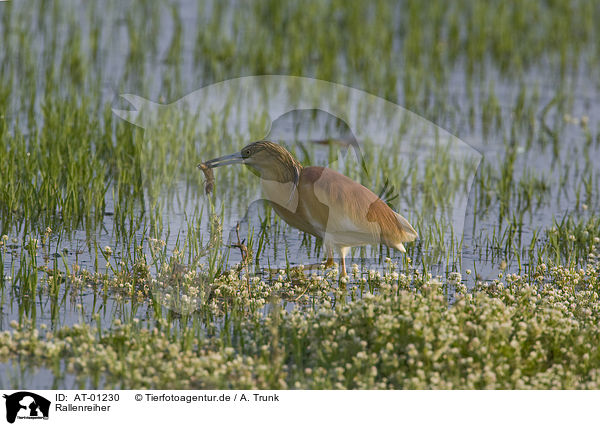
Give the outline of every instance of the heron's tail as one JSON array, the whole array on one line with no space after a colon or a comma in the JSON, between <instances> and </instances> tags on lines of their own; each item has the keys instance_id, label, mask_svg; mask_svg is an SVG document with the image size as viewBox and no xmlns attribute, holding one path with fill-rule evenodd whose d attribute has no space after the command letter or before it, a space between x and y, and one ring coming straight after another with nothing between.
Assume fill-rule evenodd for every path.
<instances>
[{"instance_id":1,"label":"heron's tail","mask_svg":"<svg viewBox=\"0 0 600 426\"><path fill-rule=\"evenodd\" d=\"M418 234L415 230L405 218L398 213L394 212L396 215L399 225L401 232L401 242L409 242L413 241L418 238Z\"/></svg>"}]
</instances>

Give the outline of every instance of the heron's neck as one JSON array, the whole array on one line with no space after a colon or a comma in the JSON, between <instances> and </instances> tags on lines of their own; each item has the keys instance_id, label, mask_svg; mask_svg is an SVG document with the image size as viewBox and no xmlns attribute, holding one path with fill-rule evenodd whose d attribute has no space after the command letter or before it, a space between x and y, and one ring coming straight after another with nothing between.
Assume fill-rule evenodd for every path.
<instances>
[{"instance_id":1,"label":"heron's neck","mask_svg":"<svg viewBox=\"0 0 600 426\"><path fill-rule=\"evenodd\" d=\"M298 203L298 191L297 187L302 169L301 164L289 153L287 157L275 159L276 164L265 172L261 174L261 185L265 199L277 204L295 213Z\"/></svg>"},{"instance_id":2,"label":"heron's neck","mask_svg":"<svg viewBox=\"0 0 600 426\"><path fill-rule=\"evenodd\" d=\"M291 154L287 153L287 155L274 159L273 165L262 170L260 174L261 178L265 180L274 181L281 183L292 183L297 186L302 168L302 166Z\"/></svg>"}]
</instances>

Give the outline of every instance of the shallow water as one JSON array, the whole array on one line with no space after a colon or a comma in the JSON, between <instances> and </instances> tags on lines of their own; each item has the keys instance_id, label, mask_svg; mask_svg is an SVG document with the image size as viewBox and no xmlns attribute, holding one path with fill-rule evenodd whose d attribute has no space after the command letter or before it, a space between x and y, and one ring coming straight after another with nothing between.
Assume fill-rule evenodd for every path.
<instances>
[{"instance_id":1,"label":"shallow water","mask_svg":"<svg viewBox=\"0 0 600 426\"><path fill-rule=\"evenodd\" d=\"M464 66L455 66L445 86L445 111L420 111L433 129L438 126L465 142L481 155L470 191L455 190L458 199L448 215L443 208L427 213L419 191L406 186L396 188L397 198L393 206L404 215L418 221L421 240L407 246L414 268L442 276L460 270L467 285L497 277L499 271L520 272L534 262L524 248L536 237L535 247L545 240L545 232L568 215L584 219L599 210L600 148L597 135L600 106L594 74L582 66L576 74L557 81L556 72L541 64L532 67L516 82L489 65L488 71L474 90ZM100 97L117 109L131 109L130 105L118 97L128 92L166 105L210 83L194 65L193 29L213 13L211 3L206 4L204 13L199 13L194 2L178 2L183 31L180 56L182 60L177 69L178 88L167 95L162 90L160 77L174 69L166 60L175 28L172 19L162 19L154 59L146 61L142 67L157 71L144 81L137 80L125 66L130 41L126 22L118 17L125 12L120 3L112 3L104 16L97 15L104 28L99 44L102 57L95 71L102 80ZM68 283L53 297L43 285L33 301L27 300L13 279L20 266L23 242L29 238L14 228L7 234L16 240L2 256L5 280L0 289L0 329L6 330L11 321L29 318L50 328L95 321L107 328L114 319L152 321L149 305L137 305L110 292L102 296L91 282L81 286ZM232 226L241 220L240 237L247 242L252 234L258 239L261 228L268 241L258 257L255 272L262 273L270 267L280 268L318 262L323 258L322 248L313 240L275 219L257 198L258 181L248 173L218 170L216 176L218 195L225 221L221 247L227 258L225 264L231 268L242 260L238 249L228 247L238 241ZM363 128L354 134L337 124L334 116L319 112L312 119L299 112L269 126L267 135L302 154L301 145L309 148L312 164L328 165L360 175L360 166L355 157L334 146L311 145L313 140L355 138L364 154L386 159L388 146L364 140L365 135L378 139ZM67 263L94 272L107 272L105 259L97 259L98 248L113 247L113 263L125 258L114 220L116 207L109 188L103 220L96 228L80 227L50 238L38 252L37 264L60 269ZM161 217L167 255L180 249L191 228L199 229L205 235L209 235L208 199L191 177L166 184L156 205L164 204ZM515 163L508 169L509 181L517 186L529 176L536 179L534 201L518 200L517 191L510 190L505 200L487 183L488 169L501 170L512 152ZM8 377L0 386L53 387L53 373L47 370L14 372L19 369L11 364L0 365L0 377ZM353 249L347 264L357 263L366 270L385 270L385 256L404 267L405 255L384 248ZM251 113L240 112L245 128L228 127L232 136L219 147L211 147L211 153L240 148L265 129L251 131ZM511 128L516 105L524 88L530 97L535 87L538 95L535 101L525 100L526 107L533 107L533 119L527 128ZM518 218L520 243L507 251L505 243L495 242L494 237L502 234L512 217ZM139 206L136 215L141 221L131 225L131 238L141 241L155 228ZM501 123L484 128L483 116L492 83ZM409 144L410 149L400 153L409 157L411 150L420 151L420 163L435 157L435 145ZM430 244L432 221L445 215L441 228L441 247ZM567 110L579 123L569 119L552 103L557 94L568 92ZM582 116L588 116L591 142L581 122ZM402 158L390 161L410 170L413 166ZM399 83L397 100L400 105L407 95ZM60 386L76 386L74 377L65 377ZM66 37L69 26L59 25L58 38ZM380 177L371 179L375 190L383 187ZM378 163L373 161L372 176L379 175ZM83 36L81 49L89 49L89 40ZM150 182L153 170L149 167L144 178ZM157 266L150 266L150 274L157 275ZM269 217L271 226L263 227L262 222ZM85 18L82 25L85 34L89 20ZM477 274L465 275L465 269L472 269ZM153 204L149 202L144 208L151 211ZM147 144L152 144L152 137L146 135ZM196 163L209 158L193 158ZM481 205L487 196L490 203ZM30 19L38 19L35 11ZM456 215L463 208L465 215ZM38 272L40 279L47 274Z\"/></svg>"}]
</instances>

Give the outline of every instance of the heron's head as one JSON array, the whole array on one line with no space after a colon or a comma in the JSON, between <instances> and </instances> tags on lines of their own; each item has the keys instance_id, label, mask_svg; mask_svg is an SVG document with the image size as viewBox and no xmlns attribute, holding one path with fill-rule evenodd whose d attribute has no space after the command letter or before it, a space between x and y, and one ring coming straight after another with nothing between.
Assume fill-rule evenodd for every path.
<instances>
[{"instance_id":1,"label":"heron's head","mask_svg":"<svg viewBox=\"0 0 600 426\"><path fill-rule=\"evenodd\" d=\"M297 183L299 174L301 167L300 163L282 146L268 141L258 141L245 146L240 152L207 161L205 165L211 168L232 164L243 164L247 166L257 175L264 179L273 180L280 182L292 182Z\"/></svg>"}]
</instances>

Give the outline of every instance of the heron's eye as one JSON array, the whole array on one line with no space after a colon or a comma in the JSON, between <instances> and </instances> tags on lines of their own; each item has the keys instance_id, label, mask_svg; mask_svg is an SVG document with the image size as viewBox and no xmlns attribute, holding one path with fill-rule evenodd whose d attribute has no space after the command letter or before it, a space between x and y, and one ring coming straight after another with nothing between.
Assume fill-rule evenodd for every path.
<instances>
[{"instance_id":1,"label":"heron's eye","mask_svg":"<svg viewBox=\"0 0 600 426\"><path fill-rule=\"evenodd\" d=\"M251 150L247 149L243 151L242 155L245 157L249 157L250 155L250 151Z\"/></svg>"}]
</instances>

